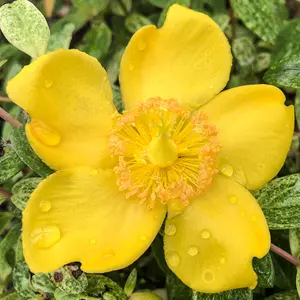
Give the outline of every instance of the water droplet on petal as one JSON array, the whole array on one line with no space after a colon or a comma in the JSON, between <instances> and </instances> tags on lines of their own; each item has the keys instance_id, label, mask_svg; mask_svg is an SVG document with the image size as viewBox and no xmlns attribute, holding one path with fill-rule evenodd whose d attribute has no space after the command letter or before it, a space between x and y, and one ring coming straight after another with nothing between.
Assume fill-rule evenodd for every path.
<instances>
[{"instance_id":1,"label":"water droplet on petal","mask_svg":"<svg viewBox=\"0 0 300 300\"><path fill-rule=\"evenodd\" d=\"M92 170L88 173L92 176L93 176L93 177L98 175L98 170Z\"/></svg>"},{"instance_id":2,"label":"water droplet on petal","mask_svg":"<svg viewBox=\"0 0 300 300\"><path fill-rule=\"evenodd\" d=\"M251 219L252 222L256 222L257 221L257 217L256 216L252 216Z\"/></svg>"},{"instance_id":3,"label":"water droplet on petal","mask_svg":"<svg viewBox=\"0 0 300 300\"><path fill-rule=\"evenodd\" d=\"M211 282L213 282L215 279L215 274L210 270L205 270L202 275L204 281L208 283Z\"/></svg>"},{"instance_id":4,"label":"water droplet on petal","mask_svg":"<svg viewBox=\"0 0 300 300\"><path fill-rule=\"evenodd\" d=\"M190 248L189 246L188 253L190 256L196 256L198 254L199 250L196 246L191 246Z\"/></svg>"},{"instance_id":5,"label":"water droplet on petal","mask_svg":"<svg viewBox=\"0 0 300 300\"><path fill-rule=\"evenodd\" d=\"M245 211L241 211L240 214L243 218L246 214L246 212Z\"/></svg>"},{"instance_id":6,"label":"water droplet on petal","mask_svg":"<svg viewBox=\"0 0 300 300\"><path fill-rule=\"evenodd\" d=\"M225 264L226 262L226 258L222 257L220 260L221 265L222 264Z\"/></svg>"},{"instance_id":7,"label":"water droplet on petal","mask_svg":"<svg viewBox=\"0 0 300 300\"><path fill-rule=\"evenodd\" d=\"M230 196L229 197L229 201L230 203L235 204L239 201L238 200L237 196L233 195L232 195Z\"/></svg>"},{"instance_id":8,"label":"water droplet on petal","mask_svg":"<svg viewBox=\"0 0 300 300\"><path fill-rule=\"evenodd\" d=\"M129 69L130 71L134 70L134 65L130 63L129 65Z\"/></svg>"},{"instance_id":9,"label":"water droplet on petal","mask_svg":"<svg viewBox=\"0 0 300 300\"><path fill-rule=\"evenodd\" d=\"M57 132L57 131L40 121L36 120L32 120L29 124L28 123L29 129L35 137L37 139L42 143L48 146L55 146L59 144L61 139L60 135Z\"/></svg>"},{"instance_id":10,"label":"water droplet on petal","mask_svg":"<svg viewBox=\"0 0 300 300\"><path fill-rule=\"evenodd\" d=\"M49 248L56 244L60 239L61 235L58 226L54 225L48 225L43 227L39 227L33 230L30 235L31 241L37 248Z\"/></svg>"},{"instance_id":11,"label":"water droplet on petal","mask_svg":"<svg viewBox=\"0 0 300 300\"><path fill-rule=\"evenodd\" d=\"M168 206L168 211L174 212L178 212L179 213L184 211L185 207L182 202L176 199L172 199L167 202Z\"/></svg>"},{"instance_id":12,"label":"water droplet on petal","mask_svg":"<svg viewBox=\"0 0 300 300\"><path fill-rule=\"evenodd\" d=\"M220 170L222 174L227 175L225 176L231 177L233 174L233 167L231 165L227 164L226 164L222 166Z\"/></svg>"},{"instance_id":13,"label":"water droplet on petal","mask_svg":"<svg viewBox=\"0 0 300 300\"><path fill-rule=\"evenodd\" d=\"M97 242L97 240L93 238L89 240L90 245L95 245Z\"/></svg>"},{"instance_id":14,"label":"water droplet on petal","mask_svg":"<svg viewBox=\"0 0 300 300\"><path fill-rule=\"evenodd\" d=\"M169 265L173 267L178 267L180 263L180 257L178 253L176 252L168 252L166 255L166 259Z\"/></svg>"},{"instance_id":15,"label":"water droplet on petal","mask_svg":"<svg viewBox=\"0 0 300 300\"><path fill-rule=\"evenodd\" d=\"M149 238L145 235L142 235L140 238L140 240L145 241Z\"/></svg>"},{"instance_id":16,"label":"water droplet on petal","mask_svg":"<svg viewBox=\"0 0 300 300\"><path fill-rule=\"evenodd\" d=\"M139 42L138 49L141 51L145 50L146 46L146 43L142 40Z\"/></svg>"},{"instance_id":17,"label":"water droplet on petal","mask_svg":"<svg viewBox=\"0 0 300 300\"><path fill-rule=\"evenodd\" d=\"M52 80L48 79L45 79L44 81L44 85L46 88L50 88L51 87L53 83Z\"/></svg>"},{"instance_id":18,"label":"water droplet on petal","mask_svg":"<svg viewBox=\"0 0 300 300\"><path fill-rule=\"evenodd\" d=\"M212 236L211 235L210 231L206 230L203 230L201 233L201 237L204 239L208 239Z\"/></svg>"},{"instance_id":19,"label":"water droplet on petal","mask_svg":"<svg viewBox=\"0 0 300 300\"><path fill-rule=\"evenodd\" d=\"M41 211L46 213L47 212L51 209L51 202L46 200L42 200L39 205L39 207Z\"/></svg>"},{"instance_id":20,"label":"water droplet on petal","mask_svg":"<svg viewBox=\"0 0 300 300\"><path fill-rule=\"evenodd\" d=\"M113 250L111 249L110 249L106 251L103 256L104 259L109 259L115 256L115 254Z\"/></svg>"},{"instance_id":21,"label":"water droplet on petal","mask_svg":"<svg viewBox=\"0 0 300 300\"><path fill-rule=\"evenodd\" d=\"M165 233L170 236L175 234L177 229L176 230L176 226L173 224L167 224L165 228Z\"/></svg>"}]
</instances>

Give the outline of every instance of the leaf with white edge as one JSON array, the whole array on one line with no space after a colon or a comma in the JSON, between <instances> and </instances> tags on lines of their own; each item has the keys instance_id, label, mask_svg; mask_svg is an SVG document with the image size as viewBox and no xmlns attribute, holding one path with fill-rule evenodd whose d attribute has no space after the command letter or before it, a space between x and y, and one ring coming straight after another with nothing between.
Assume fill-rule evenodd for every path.
<instances>
[{"instance_id":1,"label":"leaf with white edge","mask_svg":"<svg viewBox=\"0 0 300 300\"><path fill-rule=\"evenodd\" d=\"M110 47L112 39L112 34L111 29L107 26L105 22L103 22L99 24L93 24L89 30L85 35L82 43L79 47L79 49L100 60L106 56Z\"/></svg>"},{"instance_id":2,"label":"leaf with white edge","mask_svg":"<svg viewBox=\"0 0 300 300\"><path fill-rule=\"evenodd\" d=\"M17 154L13 149L11 149L5 153L1 158L0 156L0 184L4 183L5 182L9 179L16 175L18 173L24 168L24 164Z\"/></svg>"},{"instance_id":3,"label":"leaf with white edge","mask_svg":"<svg viewBox=\"0 0 300 300\"><path fill-rule=\"evenodd\" d=\"M131 33L134 33L142 27L148 25L152 24L152 23L149 19L142 15L137 13L134 13L126 17L125 22L125 26L127 30Z\"/></svg>"},{"instance_id":4,"label":"leaf with white edge","mask_svg":"<svg viewBox=\"0 0 300 300\"><path fill-rule=\"evenodd\" d=\"M222 13L218 13L220 14L215 14L213 17L214 21L219 25L223 32L224 31L227 29L230 22L230 18L228 14Z\"/></svg>"},{"instance_id":5,"label":"leaf with white edge","mask_svg":"<svg viewBox=\"0 0 300 300\"><path fill-rule=\"evenodd\" d=\"M27 139L25 132L24 127L18 127L20 128L15 128L13 132L12 131L11 139L12 145L17 154L23 162L39 175L43 177L46 177L53 173L53 170L52 170L40 160L40 159L34 152L28 142Z\"/></svg>"},{"instance_id":6,"label":"leaf with white edge","mask_svg":"<svg viewBox=\"0 0 300 300\"><path fill-rule=\"evenodd\" d=\"M18 295L19 294L15 292L11 292L13 293L5 294L0 295L0 299L3 300L22 300L22 298Z\"/></svg>"},{"instance_id":7,"label":"leaf with white edge","mask_svg":"<svg viewBox=\"0 0 300 300\"><path fill-rule=\"evenodd\" d=\"M299 53L286 57L280 61L276 61L264 75L263 79L270 84L282 87L291 88L296 88L296 89L300 88L300 54Z\"/></svg>"},{"instance_id":8,"label":"leaf with white edge","mask_svg":"<svg viewBox=\"0 0 300 300\"><path fill-rule=\"evenodd\" d=\"M37 292L41 292L46 293L53 295L55 291L56 288L54 284L50 279L48 275L43 273L38 273L33 275L31 281L33 289Z\"/></svg>"},{"instance_id":9,"label":"leaf with white edge","mask_svg":"<svg viewBox=\"0 0 300 300\"><path fill-rule=\"evenodd\" d=\"M268 223L270 229L289 229L296 228L300 227L300 216L299 212L300 208L300 200L299 196L300 190L300 174L294 174L276 179L267 184L260 189L253 192L254 197L257 199L263 211Z\"/></svg>"},{"instance_id":10,"label":"leaf with white edge","mask_svg":"<svg viewBox=\"0 0 300 300\"><path fill-rule=\"evenodd\" d=\"M271 43L275 43L276 38L279 32L284 24L284 19L287 19L286 9L284 0L254 0L231 0L231 4L234 10L237 15L243 22L247 28L248 28L256 34L263 40Z\"/></svg>"},{"instance_id":11,"label":"leaf with white edge","mask_svg":"<svg viewBox=\"0 0 300 300\"><path fill-rule=\"evenodd\" d=\"M291 229L289 232L289 239L291 251L292 255L298 258L300 257L300 228L295 228L297 229Z\"/></svg>"},{"instance_id":12,"label":"leaf with white edge","mask_svg":"<svg viewBox=\"0 0 300 300\"><path fill-rule=\"evenodd\" d=\"M272 259L269 253L266 256L261 259L254 258L253 261L253 266L254 270L258 276L258 286L260 287L269 288L274 286L275 280L275 272L273 264Z\"/></svg>"},{"instance_id":13,"label":"leaf with white edge","mask_svg":"<svg viewBox=\"0 0 300 300\"><path fill-rule=\"evenodd\" d=\"M269 68L271 63L271 54L267 52L261 52L256 56L256 60L254 68L255 73L259 73Z\"/></svg>"},{"instance_id":14,"label":"leaf with white edge","mask_svg":"<svg viewBox=\"0 0 300 300\"><path fill-rule=\"evenodd\" d=\"M16 264L13 271L13 279L14 287L17 292L22 298L27 299L35 298L36 295L33 289L31 282L31 277L30 272L25 262L26 261L20 261L16 263Z\"/></svg>"},{"instance_id":15,"label":"leaf with white edge","mask_svg":"<svg viewBox=\"0 0 300 300\"><path fill-rule=\"evenodd\" d=\"M49 44L48 45L47 52L49 52L57 50L62 48L65 49L69 49L70 44L72 37L72 35L75 29L75 25L71 23L67 24L65 24L61 30L54 33L50 36Z\"/></svg>"},{"instance_id":16,"label":"leaf with white edge","mask_svg":"<svg viewBox=\"0 0 300 300\"><path fill-rule=\"evenodd\" d=\"M232 51L234 56L237 60L240 66L244 67L245 66L250 66L254 63L256 54L256 50L253 42L250 38L246 37L239 37L241 38L234 39L232 45Z\"/></svg>"},{"instance_id":17,"label":"leaf with white edge","mask_svg":"<svg viewBox=\"0 0 300 300\"><path fill-rule=\"evenodd\" d=\"M25 0L16 0L14 3L3 5L0 9L0 26L4 35L9 42L17 48L34 58L36 58L44 54L46 51L50 35L50 31L46 20L42 13L29 1Z\"/></svg>"},{"instance_id":18,"label":"leaf with white edge","mask_svg":"<svg viewBox=\"0 0 300 300\"><path fill-rule=\"evenodd\" d=\"M253 298L252 291L249 289L244 288L246 289L238 289L226 291L221 293L211 294L207 294L196 292L195 291L192 299L195 300L252 300Z\"/></svg>"},{"instance_id":19,"label":"leaf with white edge","mask_svg":"<svg viewBox=\"0 0 300 300\"><path fill-rule=\"evenodd\" d=\"M11 274L12 270L12 268L8 262L6 257L9 251L15 246L20 235L21 226L20 224L16 224L1 241L0 244L0 268L1 272L0 273L0 284L6 281L7 277Z\"/></svg>"},{"instance_id":20,"label":"leaf with white edge","mask_svg":"<svg viewBox=\"0 0 300 300\"><path fill-rule=\"evenodd\" d=\"M10 212L0 212L0 234L2 234L7 228L11 221L14 217L14 215Z\"/></svg>"},{"instance_id":21,"label":"leaf with white edge","mask_svg":"<svg viewBox=\"0 0 300 300\"><path fill-rule=\"evenodd\" d=\"M22 235L20 235L16 244L15 253L15 260L16 262L20 261L24 261L23 249L22 240Z\"/></svg>"},{"instance_id":22,"label":"leaf with white edge","mask_svg":"<svg viewBox=\"0 0 300 300\"><path fill-rule=\"evenodd\" d=\"M125 284L124 289L125 294L129 297L133 292L135 288L137 279L137 270L134 268L129 275L127 279Z\"/></svg>"},{"instance_id":23,"label":"leaf with white edge","mask_svg":"<svg viewBox=\"0 0 300 300\"><path fill-rule=\"evenodd\" d=\"M297 291L296 291L292 290L294 291L290 291L278 293L264 299L267 300L299 300L299 297Z\"/></svg>"},{"instance_id":24,"label":"leaf with white edge","mask_svg":"<svg viewBox=\"0 0 300 300\"><path fill-rule=\"evenodd\" d=\"M42 178L37 177L34 177L30 178L26 178L20 181L13 186L11 200L16 207L22 211L24 210L29 199L32 193L37 186L42 180Z\"/></svg>"},{"instance_id":25,"label":"leaf with white edge","mask_svg":"<svg viewBox=\"0 0 300 300\"><path fill-rule=\"evenodd\" d=\"M90 295L95 295L95 294L103 296L105 292L109 290L112 295L116 297L116 299L121 300L126 300L128 299L122 288L108 277L102 275L92 274L87 274L88 282L87 293Z\"/></svg>"}]
</instances>

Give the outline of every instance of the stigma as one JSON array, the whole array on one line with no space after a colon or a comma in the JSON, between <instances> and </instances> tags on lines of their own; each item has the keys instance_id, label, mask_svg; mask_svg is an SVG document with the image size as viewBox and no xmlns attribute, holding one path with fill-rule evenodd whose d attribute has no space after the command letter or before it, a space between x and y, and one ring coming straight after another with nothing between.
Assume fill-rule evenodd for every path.
<instances>
[{"instance_id":1,"label":"stigma","mask_svg":"<svg viewBox=\"0 0 300 300\"><path fill-rule=\"evenodd\" d=\"M114 169L120 190L126 191L126 198L136 196L142 203L147 202L149 209L153 208L156 202L159 201L164 204L180 201L183 207L188 205L191 197L199 195L209 187L215 174L217 173L216 162L217 155L220 149L218 141L218 132L215 126L209 123L206 116L203 112L192 112L185 108L181 107L175 99L168 99L152 98L147 101L138 104L136 109L126 111L116 119L116 125L111 134L109 144L109 149L112 154L118 157L118 164Z\"/></svg>"}]
</instances>

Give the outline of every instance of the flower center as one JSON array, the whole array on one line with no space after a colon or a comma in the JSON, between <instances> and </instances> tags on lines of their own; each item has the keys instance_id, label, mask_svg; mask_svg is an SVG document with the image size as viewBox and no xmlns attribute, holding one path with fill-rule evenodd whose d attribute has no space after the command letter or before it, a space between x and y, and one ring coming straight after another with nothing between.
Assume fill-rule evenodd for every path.
<instances>
[{"instance_id":1,"label":"flower center","mask_svg":"<svg viewBox=\"0 0 300 300\"><path fill-rule=\"evenodd\" d=\"M216 164L216 157L219 150L219 145L217 139L217 131L215 127L207 122L207 118L203 112L197 112L193 113L179 105L175 99L164 100L157 98L152 98L147 101L139 104L136 109L126 111L118 117L110 138L109 148L111 152L119 158L119 163L114 170L118 178L117 183L121 190L127 190L126 198L136 195L142 202L148 202L149 208L153 207L158 200L165 204L170 200L173 203L178 200L185 206L189 204L189 198L202 193L211 183L213 176L217 173Z\"/></svg>"}]
</instances>

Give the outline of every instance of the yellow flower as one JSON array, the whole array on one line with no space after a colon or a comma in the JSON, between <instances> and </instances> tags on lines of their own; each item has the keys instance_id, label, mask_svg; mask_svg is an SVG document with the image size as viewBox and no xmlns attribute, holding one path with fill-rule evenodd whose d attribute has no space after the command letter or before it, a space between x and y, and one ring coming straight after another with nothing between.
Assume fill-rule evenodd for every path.
<instances>
[{"instance_id":1,"label":"yellow flower","mask_svg":"<svg viewBox=\"0 0 300 300\"><path fill-rule=\"evenodd\" d=\"M126 267L143 254L157 234L168 210L164 239L166 260L172 271L186 284L196 291L213 293L236 288L255 287L257 278L252 266L252 257L263 257L270 248L270 237L265 218L258 204L247 189L257 189L274 177L283 164L290 145L293 132L293 106L284 106L285 96L277 87L265 85L242 86L218 94L225 86L229 77L232 60L228 41L216 23L207 16L174 4L169 10L164 26L160 30L151 25L142 28L133 36L126 49L121 62L120 81L126 111L120 116L113 105L111 88L105 71L95 59L77 50L60 50L40 57L9 82L7 90L11 99L29 113L32 121L26 125L27 137L32 147L45 163L57 171L43 181L32 194L23 215L23 247L26 260L32 272L48 272L73 261L80 261L85 272L105 272Z\"/></svg>"}]
</instances>

